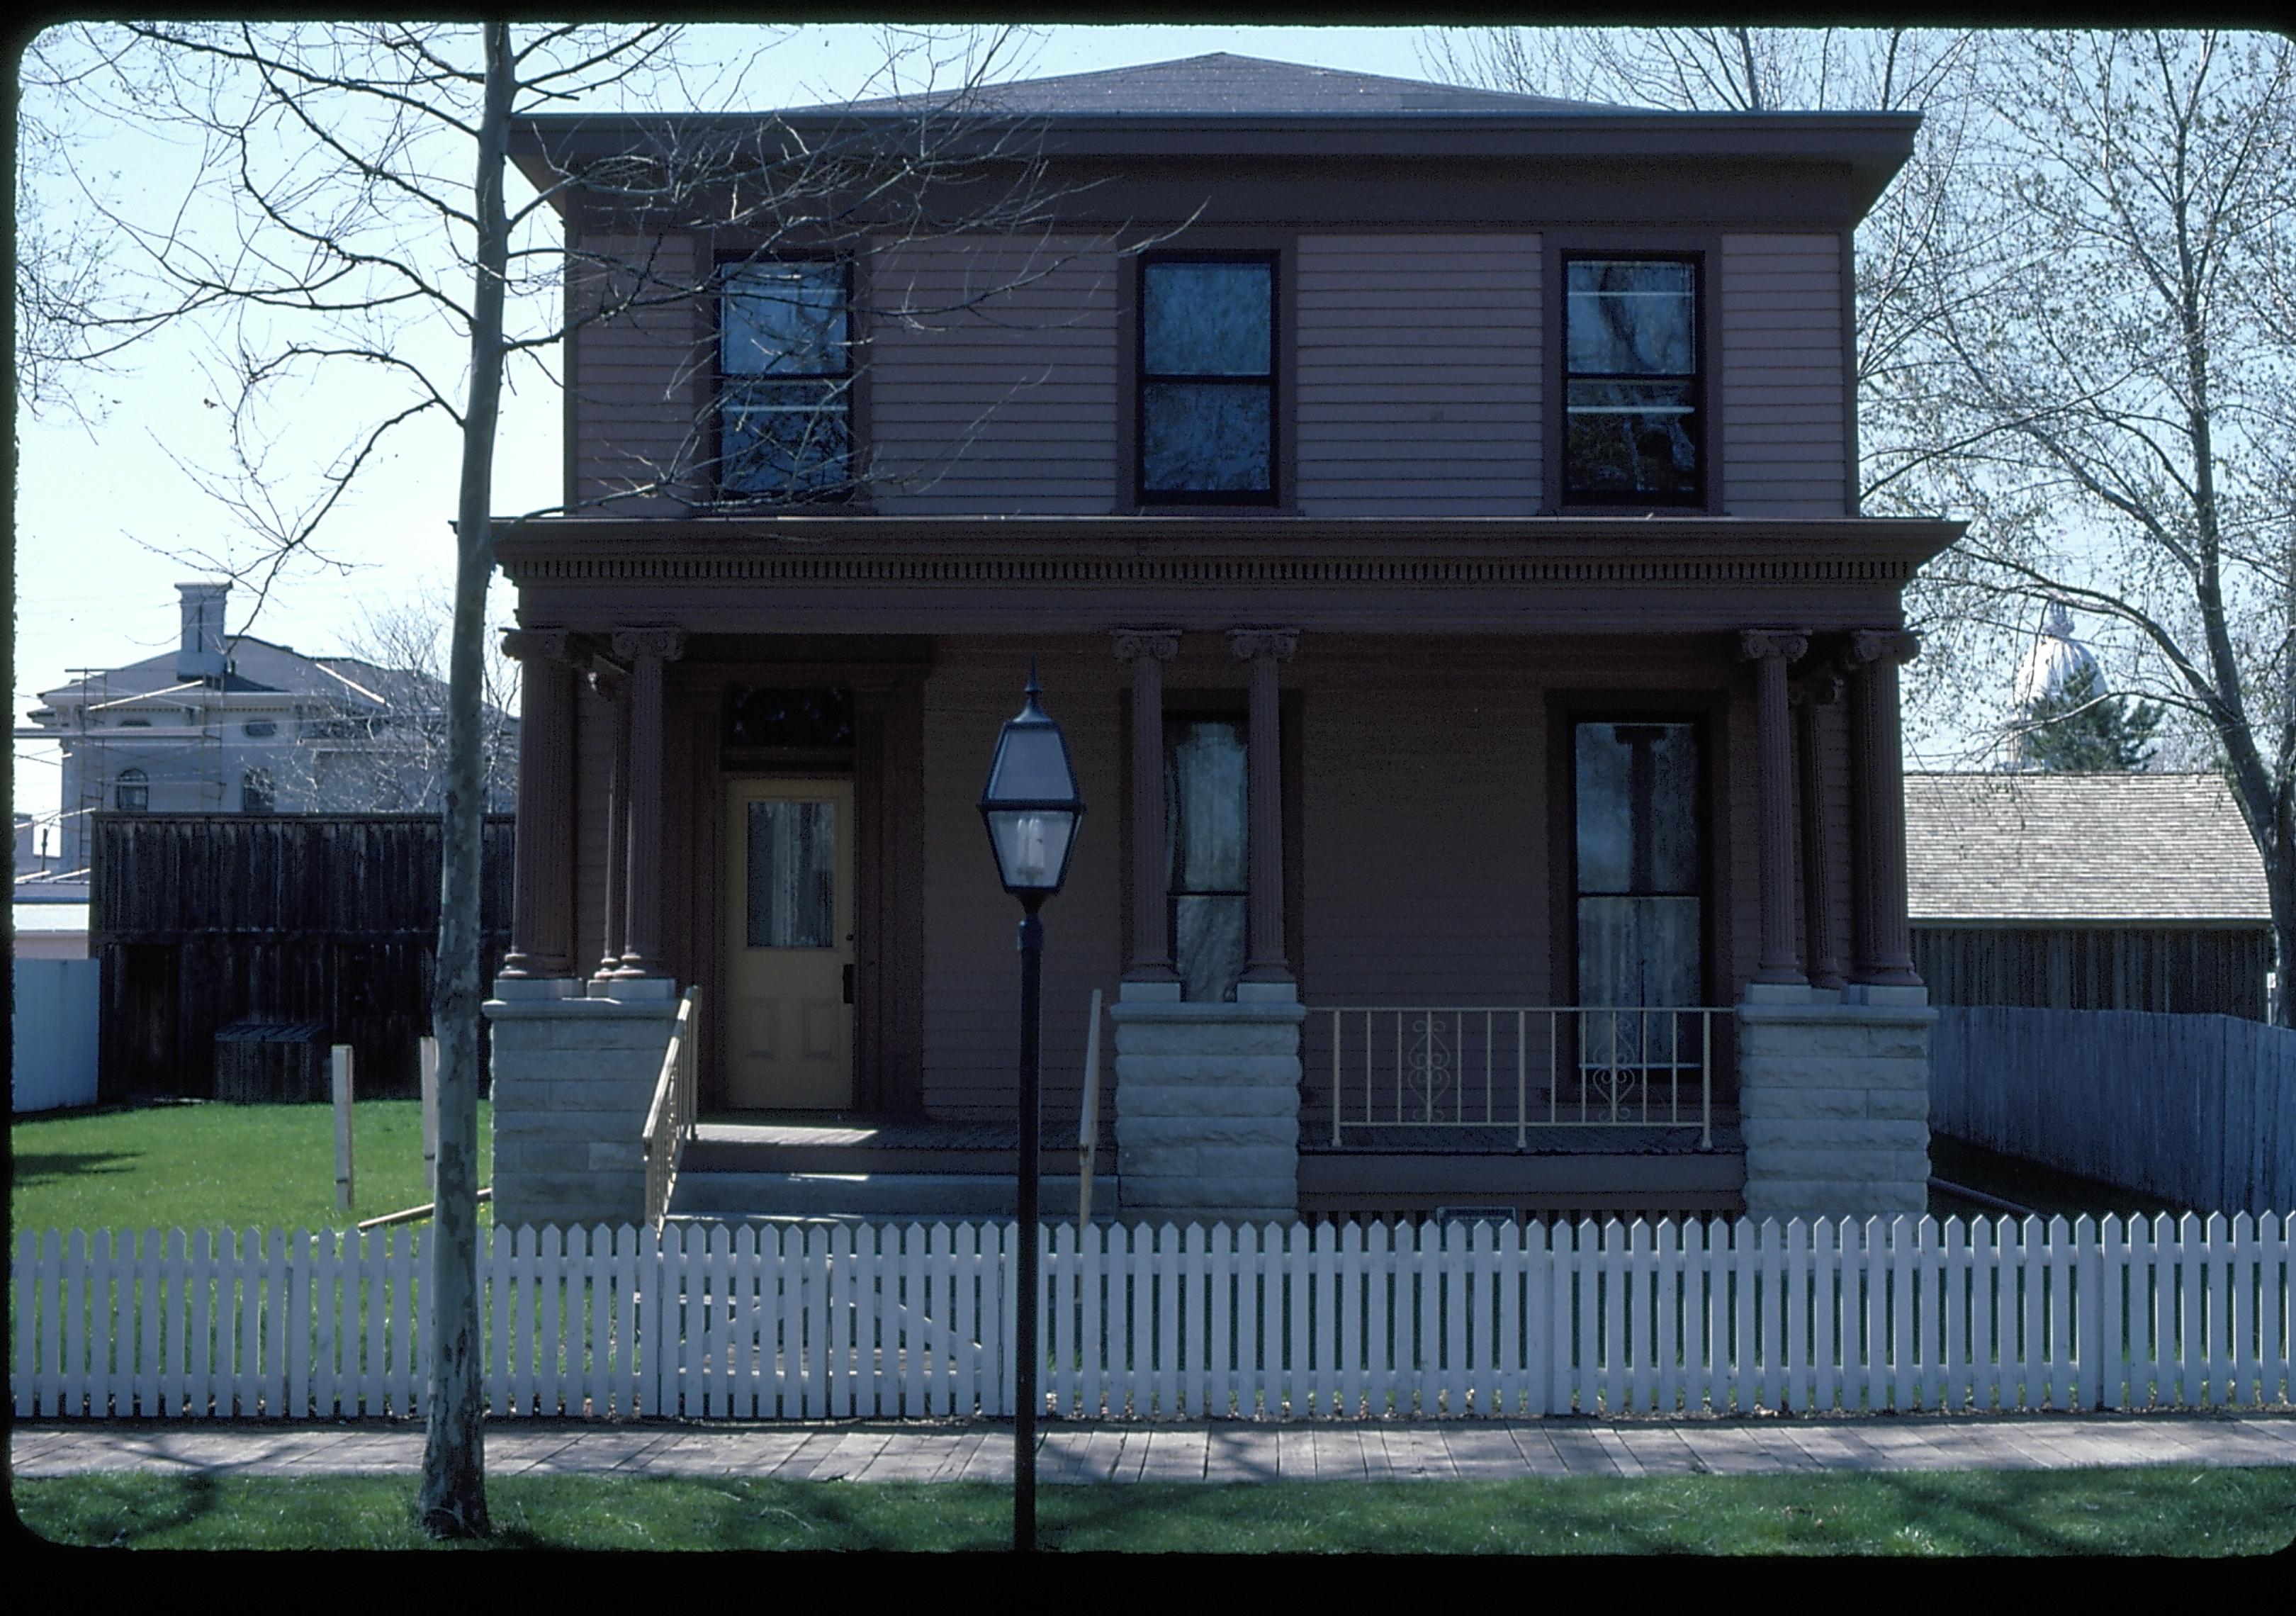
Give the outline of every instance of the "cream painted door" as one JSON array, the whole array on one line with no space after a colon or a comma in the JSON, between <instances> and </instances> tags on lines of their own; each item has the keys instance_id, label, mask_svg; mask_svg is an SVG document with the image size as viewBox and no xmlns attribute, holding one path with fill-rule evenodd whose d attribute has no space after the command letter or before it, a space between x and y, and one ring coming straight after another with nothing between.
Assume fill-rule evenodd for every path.
<instances>
[{"instance_id":1,"label":"cream painted door","mask_svg":"<svg viewBox=\"0 0 2296 1616\"><path fill-rule=\"evenodd\" d=\"M729 785L726 866L727 1098L735 1109L845 1109L853 1101L854 792L850 780L752 780Z\"/></svg>"}]
</instances>

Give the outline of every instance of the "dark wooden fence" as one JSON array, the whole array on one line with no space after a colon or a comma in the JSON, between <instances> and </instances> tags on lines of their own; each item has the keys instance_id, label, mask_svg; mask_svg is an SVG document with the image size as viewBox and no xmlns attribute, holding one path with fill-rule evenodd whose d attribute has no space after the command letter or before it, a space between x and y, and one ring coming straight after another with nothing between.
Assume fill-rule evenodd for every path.
<instances>
[{"instance_id":1,"label":"dark wooden fence","mask_svg":"<svg viewBox=\"0 0 2296 1616\"><path fill-rule=\"evenodd\" d=\"M2296 1209L2296 1031L2226 1016L2000 1007L1941 1007L1933 1045L1931 1126L1938 1132L2087 1177L2128 1186L2202 1210L2263 1212Z\"/></svg>"},{"instance_id":2,"label":"dark wooden fence","mask_svg":"<svg viewBox=\"0 0 2296 1616\"><path fill-rule=\"evenodd\" d=\"M2270 929L2261 923L2246 926L2048 928L1915 925L1913 930L1914 958L1934 1004L2225 1014L2261 1021L2267 1016L2265 985L2273 953Z\"/></svg>"},{"instance_id":3,"label":"dark wooden fence","mask_svg":"<svg viewBox=\"0 0 2296 1616\"><path fill-rule=\"evenodd\" d=\"M413 1096L419 1088L417 1039L429 1031L439 899L440 821L429 815L275 816L102 814L95 816L91 878L91 947L102 963L100 1096L107 1102L143 1095L213 1095L216 1032L239 1021L318 1022L327 1041L353 1046L361 1095ZM485 821L481 922L484 971L490 980L508 945L514 821L505 815Z\"/></svg>"}]
</instances>

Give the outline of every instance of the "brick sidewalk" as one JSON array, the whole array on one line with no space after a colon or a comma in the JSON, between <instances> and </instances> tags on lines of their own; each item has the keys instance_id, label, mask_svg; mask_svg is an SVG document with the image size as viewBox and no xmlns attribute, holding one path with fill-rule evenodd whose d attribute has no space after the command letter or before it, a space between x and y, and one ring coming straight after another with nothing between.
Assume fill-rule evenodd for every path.
<instances>
[{"instance_id":1,"label":"brick sidewalk","mask_svg":"<svg viewBox=\"0 0 2296 1616\"><path fill-rule=\"evenodd\" d=\"M2226 1466L2296 1466L2296 1418L2285 1415L1775 1417L1692 1422L1624 1421L1362 1422L1352 1423L1060 1423L1044 1434L1038 1480L1046 1485L1115 1481L1399 1481L1841 1471L1985 1470L2189 1464ZM1010 1481L1012 1436L1009 1423L854 1422L727 1425L499 1421L488 1427L486 1464L490 1475L586 1473L694 1476L769 1476L788 1480ZM416 1423L332 1426L53 1422L14 1426L10 1447L13 1474L25 1479L123 1469L283 1475L413 1473L419 1469L424 1433Z\"/></svg>"}]
</instances>

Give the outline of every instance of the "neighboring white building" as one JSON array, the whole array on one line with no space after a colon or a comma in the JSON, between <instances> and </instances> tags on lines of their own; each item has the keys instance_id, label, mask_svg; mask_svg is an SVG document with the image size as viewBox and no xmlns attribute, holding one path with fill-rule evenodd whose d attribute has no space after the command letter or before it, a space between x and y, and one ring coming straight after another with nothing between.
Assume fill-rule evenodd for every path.
<instances>
[{"instance_id":1,"label":"neighboring white building","mask_svg":"<svg viewBox=\"0 0 2296 1616\"><path fill-rule=\"evenodd\" d=\"M304 655L285 645L224 631L228 583L181 583L181 636L177 650L118 669L93 671L42 694L16 738L54 742L62 751L60 815L33 871L19 863L17 882L86 880L88 815L97 811L179 813L406 812L436 808L444 750L446 688L420 671L382 669L356 657ZM488 811L510 811L514 792L515 719L489 707L484 718L490 745Z\"/></svg>"}]
</instances>

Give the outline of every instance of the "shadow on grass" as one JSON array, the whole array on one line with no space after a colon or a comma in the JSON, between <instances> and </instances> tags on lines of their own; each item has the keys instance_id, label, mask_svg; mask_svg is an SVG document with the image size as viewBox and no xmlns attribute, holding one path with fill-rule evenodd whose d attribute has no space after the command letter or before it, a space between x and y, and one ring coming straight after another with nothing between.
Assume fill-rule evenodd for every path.
<instances>
[{"instance_id":1,"label":"shadow on grass","mask_svg":"<svg viewBox=\"0 0 2296 1616\"><path fill-rule=\"evenodd\" d=\"M121 1151L70 1153L13 1152L11 1163L14 1182L19 1188L52 1185L70 1179L135 1172L145 1153Z\"/></svg>"}]
</instances>

